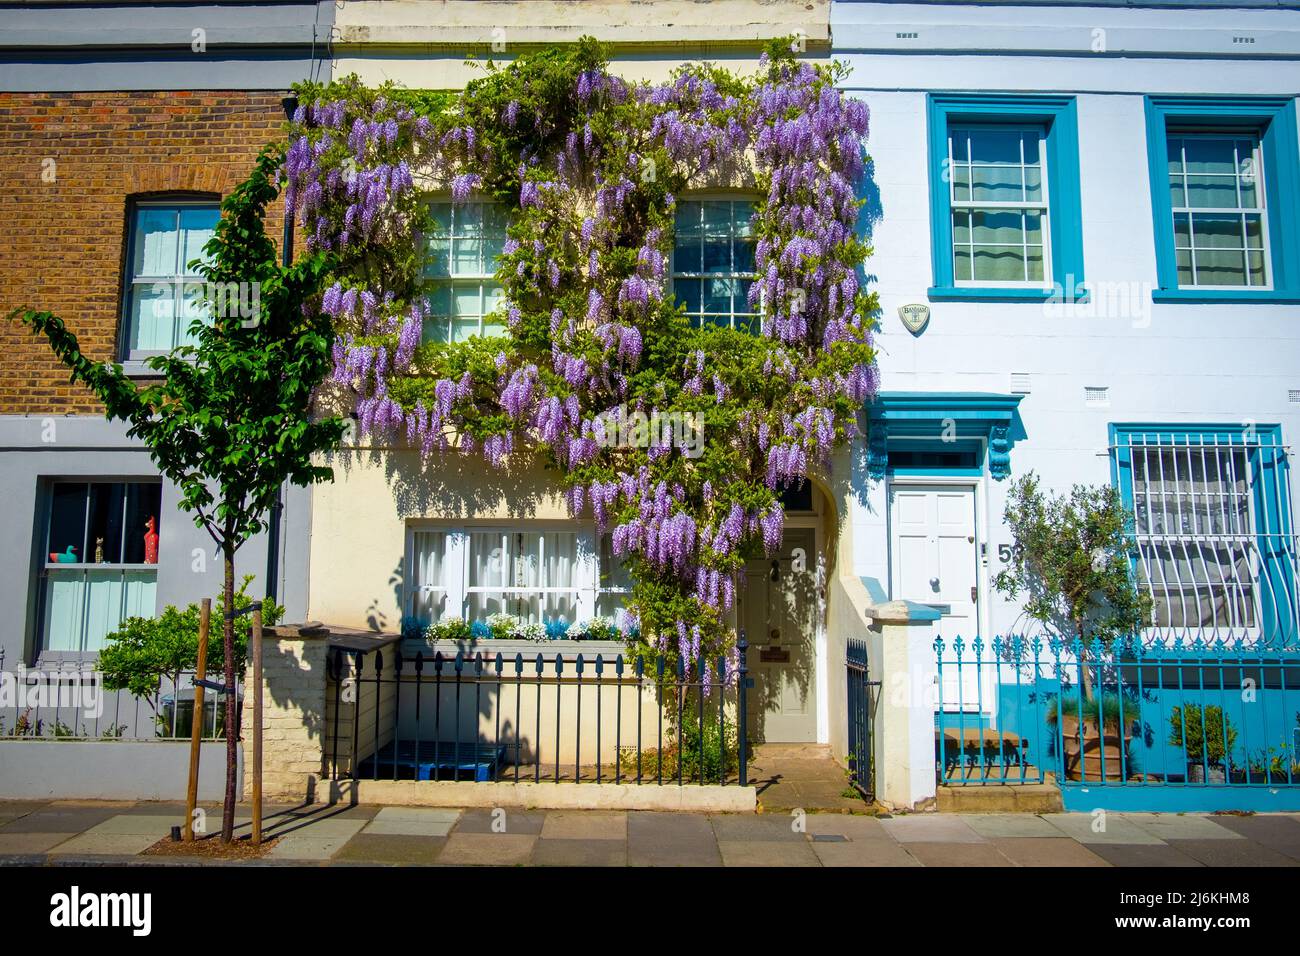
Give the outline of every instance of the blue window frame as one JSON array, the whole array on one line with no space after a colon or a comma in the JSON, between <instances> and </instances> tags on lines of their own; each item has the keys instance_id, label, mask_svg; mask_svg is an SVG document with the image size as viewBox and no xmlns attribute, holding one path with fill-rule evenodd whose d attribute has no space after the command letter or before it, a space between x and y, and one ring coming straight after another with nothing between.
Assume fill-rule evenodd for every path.
<instances>
[{"instance_id":1,"label":"blue window frame","mask_svg":"<svg viewBox=\"0 0 1300 956\"><path fill-rule=\"evenodd\" d=\"M1153 290L1154 301L1225 302L1300 302L1300 227L1293 212L1300 207L1300 180L1295 101L1289 97L1199 97L1149 96L1146 100L1147 139L1159 289Z\"/></svg>"},{"instance_id":2,"label":"blue window frame","mask_svg":"<svg viewBox=\"0 0 1300 956\"><path fill-rule=\"evenodd\" d=\"M1062 295L1071 300L1083 299L1083 260L1076 104L1073 96L936 93L928 96L928 122L934 287L928 290L931 300L1041 300Z\"/></svg>"},{"instance_id":3,"label":"blue window frame","mask_svg":"<svg viewBox=\"0 0 1300 956\"><path fill-rule=\"evenodd\" d=\"M1278 425L1208 425L1114 424L1110 428L1112 475L1126 506L1133 511L1134 569L1138 586L1153 599L1149 637L1167 639L1242 640L1271 647L1295 646L1297 634L1297 549L1292 513L1289 457Z\"/></svg>"}]
</instances>

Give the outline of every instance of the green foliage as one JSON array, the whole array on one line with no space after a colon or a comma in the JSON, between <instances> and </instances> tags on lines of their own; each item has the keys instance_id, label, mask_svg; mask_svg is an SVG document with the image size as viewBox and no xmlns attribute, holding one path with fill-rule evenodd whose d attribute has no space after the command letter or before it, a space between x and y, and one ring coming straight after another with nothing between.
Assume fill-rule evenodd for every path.
<instances>
[{"instance_id":1,"label":"green foliage","mask_svg":"<svg viewBox=\"0 0 1300 956\"><path fill-rule=\"evenodd\" d=\"M1186 756L1190 763L1206 762L1210 766L1221 766L1226 756L1232 754L1237 738L1237 730L1225 715L1222 707L1215 705L1203 706L1196 704L1186 704L1172 707L1169 718L1170 728L1169 744L1182 747L1186 738Z\"/></svg>"},{"instance_id":2,"label":"green foliage","mask_svg":"<svg viewBox=\"0 0 1300 956\"><path fill-rule=\"evenodd\" d=\"M661 748L643 748L641 752L641 774L643 780L657 779L661 771L664 780L676 780L680 768L683 781L700 782L702 769L704 783L717 782L721 772L728 779L737 774L739 769L739 740L734 721L725 718L720 732L717 715L706 715L702 735L697 718L685 713L682 720L685 725L679 736L680 744L676 740ZM625 748L620 751L619 758L621 772L624 777L635 779L638 769L636 748Z\"/></svg>"},{"instance_id":3,"label":"green foliage","mask_svg":"<svg viewBox=\"0 0 1300 956\"><path fill-rule=\"evenodd\" d=\"M180 610L169 604L158 618L130 617L105 638L107 642L99 657L98 668L104 675L104 686L111 691L123 689L151 703L163 677L174 681L183 672L193 671L197 666L200 608L195 602ZM237 675L244 672L252 616L244 615L235 619L234 629L235 671ZM224 672L223 641L210 639L207 660L208 673ZM245 577L234 596L235 611L245 610L254 600L245 592L252 579L251 575ZM225 607L224 597L218 596L213 606L211 619L212 637L219 635ZM272 602L263 604L263 626L275 625L283 616L284 608Z\"/></svg>"},{"instance_id":4,"label":"green foliage","mask_svg":"<svg viewBox=\"0 0 1300 956\"><path fill-rule=\"evenodd\" d=\"M1072 694L1067 691L1056 697L1051 698L1046 706L1045 719L1050 724L1057 724L1060 714L1076 717L1082 716L1081 720L1095 722L1101 717L1106 732L1118 732L1121 726L1121 717L1130 724L1135 720L1139 712L1136 702L1126 701L1122 707L1118 695L1111 693L1105 694L1099 699L1095 697L1084 697L1081 702L1078 694Z\"/></svg>"},{"instance_id":5,"label":"green foliage","mask_svg":"<svg viewBox=\"0 0 1300 956\"><path fill-rule=\"evenodd\" d=\"M1122 503L1117 490L1109 486L1075 485L1068 495L1058 496L1041 490L1038 476L1030 471L1010 488L1003 516L1014 541L1011 563L995 577L995 588L1010 598L1023 597L1024 613L1062 636L1111 645L1118 636L1135 633L1149 622L1151 599L1136 588L1129 563L1134 544L1128 532L1132 518Z\"/></svg>"}]
</instances>

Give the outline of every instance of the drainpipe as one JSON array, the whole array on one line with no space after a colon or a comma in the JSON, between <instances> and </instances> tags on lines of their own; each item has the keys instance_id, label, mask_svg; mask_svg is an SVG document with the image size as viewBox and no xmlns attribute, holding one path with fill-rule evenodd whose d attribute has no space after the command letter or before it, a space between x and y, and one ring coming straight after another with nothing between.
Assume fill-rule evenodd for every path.
<instances>
[{"instance_id":1,"label":"drainpipe","mask_svg":"<svg viewBox=\"0 0 1300 956\"><path fill-rule=\"evenodd\" d=\"M280 536L282 517L282 491L278 493L271 507L268 526L266 583L265 594L267 601L277 602L280 564ZM283 262L286 267L291 264L293 256L293 220L287 209L285 213L282 241ZM281 99L286 119L292 119L298 105L297 96L290 95Z\"/></svg>"}]
</instances>

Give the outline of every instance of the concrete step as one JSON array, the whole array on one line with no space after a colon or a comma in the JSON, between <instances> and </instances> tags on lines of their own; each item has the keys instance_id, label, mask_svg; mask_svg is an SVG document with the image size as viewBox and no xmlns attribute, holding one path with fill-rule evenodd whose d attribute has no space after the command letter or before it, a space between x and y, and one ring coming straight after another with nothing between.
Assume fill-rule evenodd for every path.
<instances>
[{"instance_id":1,"label":"concrete step","mask_svg":"<svg viewBox=\"0 0 1300 956\"><path fill-rule=\"evenodd\" d=\"M1054 778L1049 775L1046 783L1019 785L1002 784L953 786L940 786L937 790L936 808L942 812L1014 812L1047 813L1064 811L1059 788L1056 784Z\"/></svg>"}]
</instances>

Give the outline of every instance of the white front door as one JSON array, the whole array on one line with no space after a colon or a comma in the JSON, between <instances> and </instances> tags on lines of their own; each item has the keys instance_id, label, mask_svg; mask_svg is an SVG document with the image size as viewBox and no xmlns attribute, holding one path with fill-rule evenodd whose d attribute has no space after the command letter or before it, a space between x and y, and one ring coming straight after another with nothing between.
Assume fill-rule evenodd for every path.
<instances>
[{"instance_id":1,"label":"white front door","mask_svg":"<svg viewBox=\"0 0 1300 956\"><path fill-rule=\"evenodd\" d=\"M952 656L952 640L960 636L968 647L978 633L978 557L975 512L975 492L972 486L895 484L891 486L891 522L892 598L933 605L940 611L939 633L946 643L945 662ZM956 670L945 665L942 698L944 709L976 710L977 694L975 667L964 667L959 688ZM973 654L967 649L963 660L973 660Z\"/></svg>"}]
</instances>

